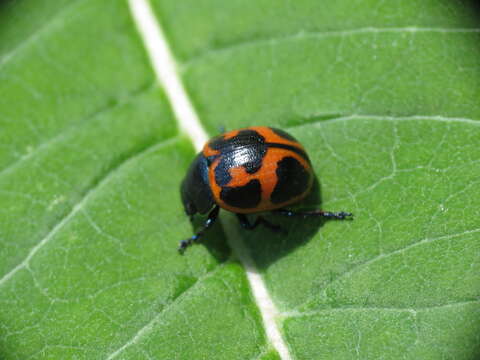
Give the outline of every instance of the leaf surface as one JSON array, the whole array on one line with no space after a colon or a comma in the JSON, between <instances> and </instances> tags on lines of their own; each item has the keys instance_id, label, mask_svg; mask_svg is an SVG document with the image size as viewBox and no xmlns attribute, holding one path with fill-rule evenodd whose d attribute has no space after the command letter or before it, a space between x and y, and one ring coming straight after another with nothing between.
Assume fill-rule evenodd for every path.
<instances>
[{"instance_id":1,"label":"leaf surface","mask_svg":"<svg viewBox=\"0 0 480 360\"><path fill-rule=\"evenodd\" d=\"M184 215L178 187L195 153L191 143L180 131L170 98L156 78L148 54L125 1L91 0L49 3L24 0L0 3L0 268L0 357L7 359L29 358L176 359L280 359L261 318L262 305L251 291L247 269L227 245L227 238L242 242L255 263L279 312L275 322L292 359L475 359L480 347L480 198L480 124L480 54L479 10L467 1L339 1L328 4L307 0L291 2L195 1L152 0L152 6L176 60L180 78L204 127L214 136L223 125L227 130L256 124L284 128L302 142L309 153L319 181L319 192L303 206L354 212L354 221L341 222L313 219L268 217L288 229L287 237L265 231L246 232L225 212L202 246L191 247L183 258L176 251L177 242L191 235L194 230Z\"/></svg>"}]
</instances>

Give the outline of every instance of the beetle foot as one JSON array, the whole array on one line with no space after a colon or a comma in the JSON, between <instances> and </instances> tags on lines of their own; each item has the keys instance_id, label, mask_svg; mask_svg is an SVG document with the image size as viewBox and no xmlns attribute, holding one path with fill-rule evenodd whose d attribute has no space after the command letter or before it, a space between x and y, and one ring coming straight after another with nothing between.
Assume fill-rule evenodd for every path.
<instances>
[{"instance_id":1,"label":"beetle foot","mask_svg":"<svg viewBox=\"0 0 480 360\"><path fill-rule=\"evenodd\" d=\"M341 220L352 219L353 219L353 214L349 212L345 212L341 211L342 212L324 212L323 215L324 217Z\"/></svg>"},{"instance_id":2,"label":"beetle foot","mask_svg":"<svg viewBox=\"0 0 480 360\"><path fill-rule=\"evenodd\" d=\"M353 220L353 214L349 212L339 211L341 212L333 212L320 210L306 211L294 211L286 209L278 209L273 212L286 216L302 216L305 218L315 216L324 217L329 219L346 220Z\"/></svg>"},{"instance_id":3,"label":"beetle foot","mask_svg":"<svg viewBox=\"0 0 480 360\"><path fill-rule=\"evenodd\" d=\"M194 243L196 239L192 238L185 240L180 241L178 249L178 252L182 255L183 255L186 249Z\"/></svg>"}]
</instances>

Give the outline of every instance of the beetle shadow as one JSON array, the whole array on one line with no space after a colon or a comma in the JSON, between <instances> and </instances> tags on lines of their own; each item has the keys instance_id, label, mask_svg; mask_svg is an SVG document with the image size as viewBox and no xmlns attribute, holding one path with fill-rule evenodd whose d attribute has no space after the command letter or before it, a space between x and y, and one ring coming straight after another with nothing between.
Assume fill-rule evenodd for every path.
<instances>
[{"instance_id":1,"label":"beetle shadow","mask_svg":"<svg viewBox=\"0 0 480 360\"><path fill-rule=\"evenodd\" d=\"M204 246L217 262L222 263L229 259L232 252L226 240L227 235L219 220L222 215L222 211L220 211L219 217L212 226L205 234L198 243L197 243L192 246ZM207 216L200 216L196 215L191 222L192 230L192 234L202 227L205 223ZM187 249L183 256L188 256L191 249Z\"/></svg>"},{"instance_id":2,"label":"beetle shadow","mask_svg":"<svg viewBox=\"0 0 480 360\"><path fill-rule=\"evenodd\" d=\"M282 232L275 232L261 225L252 230L243 229L236 219L230 226L238 226L237 232L259 270L263 270L279 259L305 244L318 233L319 229L328 221L337 221L318 216L290 216L274 213L264 213L260 215L273 224L278 225L282 228ZM219 262L223 262L229 259L232 252L227 242L228 232L233 230L229 227L223 228L218 220L207 232L198 245L206 247L210 254ZM307 211L321 209L321 185L316 177L311 192L303 201L294 207L288 207L289 210L298 211ZM192 230L201 228L207 217L197 215L192 221ZM253 214L249 216L250 222L254 222L258 214ZM224 211L220 211L219 217L230 216ZM188 256L188 248L185 256Z\"/></svg>"},{"instance_id":3,"label":"beetle shadow","mask_svg":"<svg viewBox=\"0 0 480 360\"><path fill-rule=\"evenodd\" d=\"M469 7L472 13L480 23L480 0L465 0L465 4Z\"/></svg>"},{"instance_id":4,"label":"beetle shadow","mask_svg":"<svg viewBox=\"0 0 480 360\"><path fill-rule=\"evenodd\" d=\"M260 225L256 230L241 230L241 235L245 244L255 263L260 271L267 268L279 259L307 243L319 230L328 220L323 217L316 216L312 217L296 216L288 216L276 213L267 213L263 215L270 223L281 226L283 232L274 232ZM321 209L321 186L316 176L312 190L308 196L300 203L294 207L288 207L288 209L296 211ZM254 220L256 215L251 215L251 221Z\"/></svg>"},{"instance_id":5,"label":"beetle shadow","mask_svg":"<svg viewBox=\"0 0 480 360\"><path fill-rule=\"evenodd\" d=\"M275 232L261 225L253 230L247 230L242 228L239 222L233 221L230 226L238 226L235 230L244 242L248 252L252 257L259 270L264 270L280 258L286 255L305 244L311 239L328 220L322 217L289 216L273 213L264 213L260 215L273 224L278 225L282 228L282 232ZM230 257L231 251L226 240L229 234L224 232L233 231L229 227L224 230L217 219L217 223L210 229L201 243L217 261L222 262L226 261ZM321 208L321 187L316 177L311 192L301 203L294 207L289 207L289 210L312 210ZM196 217L191 225L197 229L202 225L205 220L203 217ZM254 222L258 214L249 215L250 222ZM230 216L223 211L221 211L219 216Z\"/></svg>"}]
</instances>

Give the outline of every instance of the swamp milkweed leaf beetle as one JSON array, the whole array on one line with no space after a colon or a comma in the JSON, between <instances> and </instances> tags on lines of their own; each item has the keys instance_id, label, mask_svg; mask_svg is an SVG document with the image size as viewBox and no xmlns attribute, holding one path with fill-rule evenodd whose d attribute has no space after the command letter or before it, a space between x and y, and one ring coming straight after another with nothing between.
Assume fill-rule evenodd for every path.
<instances>
[{"instance_id":1,"label":"swamp milkweed leaf beetle","mask_svg":"<svg viewBox=\"0 0 480 360\"><path fill-rule=\"evenodd\" d=\"M342 220L351 217L351 212L331 212L318 210L303 212L296 212L284 208L287 206L299 202L310 192L314 180L314 176L310 161L303 147L294 137L282 130L268 127L256 126L227 132L209 140L193 161L181 185L181 195L186 214L192 218L197 212L201 214L209 213L207 219L201 229L194 236L180 242L179 251L182 255L186 248L200 239L216 220L221 208L236 214L242 227L252 230L261 224L274 231L281 231L280 227L259 216L253 224L248 221L246 214L270 211L288 216L318 216Z\"/></svg>"}]
</instances>

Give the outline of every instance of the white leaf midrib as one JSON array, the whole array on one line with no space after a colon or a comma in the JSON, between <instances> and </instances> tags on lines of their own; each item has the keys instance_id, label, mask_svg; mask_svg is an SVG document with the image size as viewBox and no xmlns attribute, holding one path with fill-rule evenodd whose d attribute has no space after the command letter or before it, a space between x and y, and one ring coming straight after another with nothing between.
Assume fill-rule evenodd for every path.
<instances>
[{"instance_id":1,"label":"white leaf midrib","mask_svg":"<svg viewBox=\"0 0 480 360\"><path fill-rule=\"evenodd\" d=\"M148 0L129 0L131 13L143 41L158 81L162 85L179 125L179 129L191 139L197 151L201 150L208 137L200 122L199 118L189 98L178 73L178 66L172 54L167 40ZM266 286L253 260L248 252L238 231L232 230L227 236L228 243L243 265L257 306L261 314L268 339L279 354L282 360L291 360L290 353L278 327L276 319L280 318L279 313L274 304Z\"/></svg>"}]
</instances>

